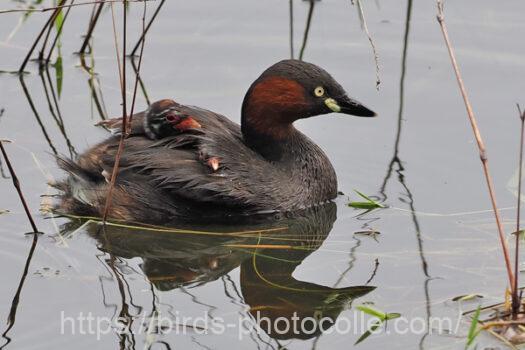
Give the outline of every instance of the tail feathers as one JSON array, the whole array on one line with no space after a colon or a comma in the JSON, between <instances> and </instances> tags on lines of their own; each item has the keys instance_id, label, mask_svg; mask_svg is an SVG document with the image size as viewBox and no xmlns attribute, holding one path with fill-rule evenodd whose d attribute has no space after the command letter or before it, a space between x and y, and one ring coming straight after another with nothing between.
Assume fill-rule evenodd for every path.
<instances>
[{"instance_id":1,"label":"tail feathers","mask_svg":"<svg viewBox=\"0 0 525 350\"><path fill-rule=\"evenodd\" d=\"M54 187L63 192L61 198L63 202L58 205L59 209L63 209L72 212L85 212L87 207L93 208L98 204L101 190L105 183L100 181L101 176L99 173L98 175L83 168L73 161L62 157L57 157L57 163L61 169L70 174L65 180L54 185ZM82 210L78 210L81 206Z\"/></svg>"}]
</instances>

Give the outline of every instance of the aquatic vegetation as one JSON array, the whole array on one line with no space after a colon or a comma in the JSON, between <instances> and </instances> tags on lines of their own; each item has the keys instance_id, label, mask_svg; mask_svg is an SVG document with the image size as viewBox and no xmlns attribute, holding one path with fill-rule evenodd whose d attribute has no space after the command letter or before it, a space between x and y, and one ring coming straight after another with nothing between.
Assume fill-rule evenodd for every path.
<instances>
[{"instance_id":1,"label":"aquatic vegetation","mask_svg":"<svg viewBox=\"0 0 525 350\"><path fill-rule=\"evenodd\" d=\"M515 234L515 253L514 268L512 265L507 242L495 196L494 184L489 170L488 159L485 145L477 125L477 121L466 90L449 36L444 17L444 6L442 0L437 0L438 13L437 17L450 58L451 62L466 109L467 113L477 145L485 179L493 210L507 274L511 299L510 311L505 315L497 315L491 319L491 323L486 328L501 326L498 332L503 338L514 343L525 343L525 321L523 317L524 307L521 293L518 289L519 265L519 234ZM524 137L525 129L525 110L523 113L518 105L518 112L521 123L520 134L519 167L516 225L516 233L520 233L521 186L522 178ZM480 312L479 307L474 315L467 339L467 347L472 343L474 338L479 332L475 331Z\"/></svg>"},{"instance_id":2,"label":"aquatic vegetation","mask_svg":"<svg viewBox=\"0 0 525 350\"><path fill-rule=\"evenodd\" d=\"M354 344L355 345L359 344L366 339L376 331L377 331L380 326L385 325L390 320L392 320L401 317L401 313L387 313L376 309L366 305L359 305L355 308L363 313L378 319L370 327L366 332L362 334Z\"/></svg>"},{"instance_id":3,"label":"aquatic vegetation","mask_svg":"<svg viewBox=\"0 0 525 350\"><path fill-rule=\"evenodd\" d=\"M358 190L354 190L354 192L358 194L359 196L365 200L366 201L352 201L348 203L348 206L358 209L365 209L370 210L378 208L384 208L386 207L382 204L359 191Z\"/></svg>"},{"instance_id":4,"label":"aquatic vegetation","mask_svg":"<svg viewBox=\"0 0 525 350\"><path fill-rule=\"evenodd\" d=\"M481 330L477 328L479 322L479 318L481 310L481 306L478 306L472 318L471 324L467 335L467 339L466 348L470 347Z\"/></svg>"}]
</instances>

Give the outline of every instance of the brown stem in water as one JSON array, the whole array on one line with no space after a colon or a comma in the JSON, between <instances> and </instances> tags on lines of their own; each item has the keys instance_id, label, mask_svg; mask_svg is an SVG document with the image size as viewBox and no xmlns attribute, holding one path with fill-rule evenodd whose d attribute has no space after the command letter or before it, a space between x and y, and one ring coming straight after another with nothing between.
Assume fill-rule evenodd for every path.
<instances>
[{"instance_id":1,"label":"brown stem in water","mask_svg":"<svg viewBox=\"0 0 525 350\"><path fill-rule=\"evenodd\" d=\"M506 266L511 292L515 294L514 287L514 278L509 251L496 201L493 182L489 171L488 160L486 153L486 149L481 136L462 78L448 34L447 28L444 20L443 5L442 0L437 0L438 10L437 19L440 25L447 48L460 90L462 96L464 101L468 116L478 147L483 169L496 222L500 241Z\"/></svg>"},{"instance_id":2,"label":"brown stem in water","mask_svg":"<svg viewBox=\"0 0 525 350\"><path fill-rule=\"evenodd\" d=\"M104 3L100 3L94 14L94 15L90 21L90 23L85 37L82 45L79 51L79 54L82 55L84 54L86 49L88 45L95 27L100 15L104 5Z\"/></svg>"},{"instance_id":3,"label":"brown stem in water","mask_svg":"<svg viewBox=\"0 0 525 350\"><path fill-rule=\"evenodd\" d=\"M523 160L524 133L525 131L525 112L522 113L519 104L517 106L520 119L521 123L520 136L519 167L518 174L518 184L517 207L516 221L515 244L515 257L514 272L515 270L512 298L512 315L515 320L520 308L520 298L518 294L519 258L520 223L521 201L522 174Z\"/></svg>"},{"instance_id":4,"label":"brown stem in water","mask_svg":"<svg viewBox=\"0 0 525 350\"><path fill-rule=\"evenodd\" d=\"M39 231L36 225L28 206L21 189L20 183L17 177L14 169L12 166L9 158L3 144L4 141L0 140L0 149L2 154L4 158L10 174L14 186L18 194L27 216L33 231L36 235Z\"/></svg>"},{"instance_id":5,"label":"brown stem in water","mask_svg":"<svg viewBox=\"0 0 525 350\"><path fill-rule=\"evenodd\" d=\"M106 222L107 217L111 204L113 192L119 168L120 160L124 147L124 142L126 137L127 125L126 87L126 43L127 21L126 0L123 1L123 38L122 67L119 67L121 85L123 116L122 131L115 159L115 162L112 171L111 178L104 208L103 221ZM116 33L114 16L112 15L115 38L115 42L117 53L117 62L120 62L118 52L118 44L116 40ZM113 15L113 4L111 4L112 14Z\"/></svg>"}]
</instances>

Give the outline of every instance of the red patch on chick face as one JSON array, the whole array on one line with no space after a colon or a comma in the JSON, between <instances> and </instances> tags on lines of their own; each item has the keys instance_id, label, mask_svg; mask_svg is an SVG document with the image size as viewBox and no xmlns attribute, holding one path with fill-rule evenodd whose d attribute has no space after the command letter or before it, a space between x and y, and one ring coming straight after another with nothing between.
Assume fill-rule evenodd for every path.
<instances>
[{"instance_id":1,"label":"red patch on chick face","mask_svg":"<svg viewBox=\"0 0 525 350\"><path fill-rule=\"evenodd\" d=\"M166 121L170 123L174 129L181 131L185 131L189 129L197 129L202 127L193 117L185 115L175 112L169 112L165 117Z\"/></svg>"},{"instance_id":2,"label":"red patch on chick face","mask_svg":"<svg viewBox=\"0 0 525 350\"><path fill-rule=\"evenodd\" d=\"M196 121L193 117L189 116L188 116L174 126L177 130L184 131L190 129L198 129L202 127L201 124Z\"/></svg>"},{"instance_id":3,"label":"red patch on chick face","mask_svg":"<svg viewBox=\"0 0 525 350\"><path fill-rule=\"evenodd\" d=\"M306 115L310 108L310 104L307 99L304 87L299 83L293 80L281 77L273 76L262 80L255 85L252 89L246 104L245 117L251 127L263 133L272 135L278 138L283 138L287 136L292 123L296 120Z\"/></svg>"}]
</instances>

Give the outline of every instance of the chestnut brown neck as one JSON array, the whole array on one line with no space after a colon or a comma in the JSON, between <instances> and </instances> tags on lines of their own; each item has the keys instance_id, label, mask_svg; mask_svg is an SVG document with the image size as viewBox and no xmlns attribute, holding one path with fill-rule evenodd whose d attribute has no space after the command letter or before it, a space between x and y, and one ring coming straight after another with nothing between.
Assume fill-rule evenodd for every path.
<instances>
[{"instance_id":1,"label":"chestnut brown neck","mask_svg":"<svg viewBox=\"0 0 525 350\"><path fill-rule=\"evenodd\" d=\"M289 142L296 132L292 122L307 114L308 104L305 98L304 89L299 83L289 79L273 76L260 78L252 84L243 101L241 127L245 144L259 153L268 160L277 161L283 158Z\"/></svg>"}]
</instances>

